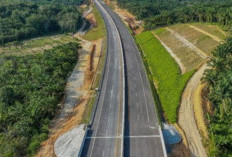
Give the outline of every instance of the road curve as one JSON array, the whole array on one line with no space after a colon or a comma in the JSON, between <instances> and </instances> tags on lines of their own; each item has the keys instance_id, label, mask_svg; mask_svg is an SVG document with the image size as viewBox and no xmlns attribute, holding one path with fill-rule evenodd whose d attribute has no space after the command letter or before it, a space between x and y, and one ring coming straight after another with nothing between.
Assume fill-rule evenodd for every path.
<instances>
[{"instance_id":1,"label":"road curve","mask_svg":"<svg viewBox=\"0 0 232 157\"><path fill-rule=\"evenodd\" d=\"M125 25L121 20L118 15L109 9L104 3L103 6L107 11L113 19L120 34L121 39L125 58L125 65L126 87L126 100L125 133L124 138L124 156L129 157L162 157L166 156L166 150L164 144L162 135L156 113L155 108L154 102L149 83L141 57L138 49L135 43L133 38Z\"/></svg>"},{"instance_id":2,"label":"road curve","mask_svg":"<svg viewBox=\"0 0 232 157\"><path fill-rule=\"evenodd\" d=\"M114 22L110 16L101 5L97 0L94 0L95 3L103 18L104 19L107 31L107 55L106 64L100 96L97 104L96 113L93 120L92 124L88 130L85 140L81 155L83 157L110 157L114 156L117 157L122 156L123 150L124 121L124 86L124 70L123 55L121 41L119 34Z\"/></svg>"}]
</instances>

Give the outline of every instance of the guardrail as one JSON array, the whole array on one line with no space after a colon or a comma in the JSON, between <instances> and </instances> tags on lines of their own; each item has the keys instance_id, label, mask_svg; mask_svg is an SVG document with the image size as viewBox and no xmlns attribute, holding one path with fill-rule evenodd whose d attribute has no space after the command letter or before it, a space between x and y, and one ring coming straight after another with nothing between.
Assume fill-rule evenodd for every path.
<instances>
[{"instance_id":1,"label":"guardrail","mask_svg":"<svg viewBox=\"0 0 232 157\"><path fill-rule=\"evenodd\" d=\"M124 134L125 128L124 130L125 122L125 72L124 55L121 40L121 38L118 30L114 22L111 17L105 9L101 5L97 0L94 1L95 5L97 2L97 5L96 5L101 14L103 13L100 10L101 7L103 12L104 10L107 16L108 15L116 30L119 41L120 49L121 53L122 65L123 85L123 105L122 103L123 109L122 127L122 131L121 148L121 156L123 157L124 155ZM96 110L99 102L101 91L98 91L95 103L94 102L94 107L92 113L91 118L89 123L85 129L85 133L84 135L82 144L78 154L78 157L80 157L82 153L85 142L85 139L87 135L87 133L89 129L92 125L96 114ZM108 58L108 53L107 51L104 65L103 73L101 76L101 80L99 85L99 89L101 89L103 85L103 82L105 74L106 69L106 65ZM108 52L108 39L107 41L107 45L106 48ZM103 17L104 19L104 16Z\"/></svg>"}]
</instances>

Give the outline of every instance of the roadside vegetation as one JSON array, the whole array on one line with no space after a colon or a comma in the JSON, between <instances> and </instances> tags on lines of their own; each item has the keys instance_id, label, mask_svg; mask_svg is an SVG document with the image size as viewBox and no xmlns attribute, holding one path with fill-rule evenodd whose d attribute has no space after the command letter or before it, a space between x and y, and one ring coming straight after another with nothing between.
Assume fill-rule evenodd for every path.
<instances>
[{"instance_id":1,"label":"roadside vegetation","mask_svg":"<svg viewBox=\"0 0 232 157\"><path fill-rule=\"evenodd\" d=\"M171 56L161 44L158 39L155 38L151 32L145 32L138 35L136 35L136 39L143 52L149 67L153 79L157 88L163 111L164 111L165 117L169 122L174 123L177 121L177 112L182 93L185 86L190 77L193 75L194 71L195 70L193 70L182 75L179 66Z\"/></svg>"},{"instance_id":2,"label":"roadside vegetation","mask_svg":"<svg viewBox=\"0 0 232 157\"><path fill-rule=\"evenodd\" d=\"M44 4L44 5L31 2L20 2L14 1L12 2L8 1L0 4L0 45L12 41L21 41L21 40L53 33L75 32L79 29L83 21L80 10L75 6L71 6L48 3L50 4Z\"/></svg>"},{"instance_id":3,"label":"roadside vegetation","mask_svg":"<svg viewBox=\"0 0 232 157\"><path fill-rule=\"evenodd\" d=\"M209 155L213 157L216 156L220 156L224 157L232 155L231 151L232 149L232 129L231 125L232 119L232 90L231 92L232 86L231 82L232 80L232 59L231 61L232 55L232 38L228 38L225 43L221 45L213 52L213 56L209 63L210 69L205 72L203 79L204 82L207 82L209 92L208 99L212 102L213 114L208 114L209 127L210 139L211 139L209 147Z\"/></svg>"},{"instance_id":4,"label":"roadside vegetation","mask_svg":"<svg viewBox=\"0 0 232 157\"><path fill-rule=\"evenodd\" d=\"M42 55L41 53L32 55L20 56L9 55L7 56L1 55L0 66L0 141L0 156L25 156L34 154L39 147L41 142L47 138L49 122L54 116L58 108L58 104L63 97L67 77L70 73L77 62L78 58L78 52L79 44L72 42L58 46L46 51Z\"/></svg>"},{"instance_id":5,"label":"roadside vegetation","mask_svg":"<svg viewBox=\"0 0 232 157\"><path fill-rule=\"evenodd\" d=\"M104 21L100 13L94 5L93 7L93 13L95 17L96 21L96 27L93 28L86 33L83 37L83 39L91 41L96 40L100 38L104 38L106 35L106 33Z\"/></svg>"}]
</instances>

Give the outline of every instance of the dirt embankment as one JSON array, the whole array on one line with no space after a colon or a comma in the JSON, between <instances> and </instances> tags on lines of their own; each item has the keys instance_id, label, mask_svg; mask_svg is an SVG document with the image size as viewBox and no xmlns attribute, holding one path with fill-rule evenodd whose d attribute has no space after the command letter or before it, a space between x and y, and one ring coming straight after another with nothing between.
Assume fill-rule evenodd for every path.
<instances>
[{"instance_id":1,"label":"dirt embankment","mask_svg":"<svg viewBox=\"0 0 232 157\"><path fill-rule=\"evenodd\" d=\"M125 9L119 8L116 1L106 0L105 1L105 3L115 11L121 18L128 27L132 30L134 34L138 34L142 32L144 30L143 25L143 21L140 21L136 20L136 17L130 13Z\"/></svg>"}]
</instances>

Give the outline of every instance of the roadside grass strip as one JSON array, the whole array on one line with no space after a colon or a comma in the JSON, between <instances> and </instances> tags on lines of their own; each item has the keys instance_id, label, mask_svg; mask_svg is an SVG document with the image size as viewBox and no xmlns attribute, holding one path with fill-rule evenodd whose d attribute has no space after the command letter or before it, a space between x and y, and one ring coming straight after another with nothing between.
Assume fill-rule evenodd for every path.
<instances>
[{"instance_id":1,"label":"roadside grass strip","mask_svg":"<svg viewBox=\"0 0 232 157\"><path fill-rule=\"evenodd\" d=\"M136 40L144 54L147 64L148 62L148 67L150 71L154 82L156 86L159 97L161 102L162 110L164 111L164 115L167 120L172 123L175 123L177 120L177 113L183 91L188 81L193 74L194 74L195 70L192 70L182 75L179 66L159 41L159 40L154 37L152 33L148 31L149 32L144 32L138 35L136 35Z\"/></svg>"},{"instance_id":2,"label":"roadside grass strip","mask_svg":"<svg viewBox=\"0 0 232 157\"><path fill-rule=\"evenodd\" d=\"M93 28L86 33L83 37L83 39L87 40L92 41L102 38L106 36L106 31L104 21L100 13L94 5L93 8L93 13L96 19L97 25L95 28Z\"/></svg>"}]
</instances>

